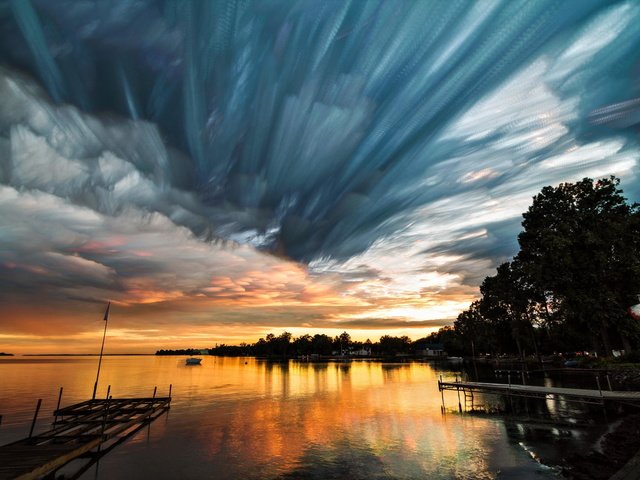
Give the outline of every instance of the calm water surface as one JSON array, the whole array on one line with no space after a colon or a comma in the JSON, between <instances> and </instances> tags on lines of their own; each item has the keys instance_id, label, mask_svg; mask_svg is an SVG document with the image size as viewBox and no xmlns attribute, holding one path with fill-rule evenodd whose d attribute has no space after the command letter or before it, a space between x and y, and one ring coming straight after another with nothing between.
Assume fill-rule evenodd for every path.
<instances>
[{"instance_id":1,"label":"calm water surface","mask_svg":"<svg viewBox=\"0 0 640 480\"><path fill-rule=\"evenodd\" d=\"M205 357L201 366L184 366L185 357L117 356L104 358L98 394L104 396L109 383L113 397L150 396L157 384L159 395L165 395L173 383L172 410L105 457L82 478L121 479L205 479L300 479L424 479L557 478L556 471L535 461L524 427L505 423L501 418L441 413L441 398L436 384L439 374L450 380L455 374L424 363L390 363L368 362L336 363L274 363L252 359ZM46 430L57 402L58 386L64 386L63 405L87 399L91 396L97 363L97 357L15 357L0 360L0 445L27 435L37 398L44 399L37 430ZM580 435L549 429L549 438L538 442L540 449L556 450L558 441L580 446ZM457 406L456 392L445 392L447 407Z\"/></svg>"}]
</instances>

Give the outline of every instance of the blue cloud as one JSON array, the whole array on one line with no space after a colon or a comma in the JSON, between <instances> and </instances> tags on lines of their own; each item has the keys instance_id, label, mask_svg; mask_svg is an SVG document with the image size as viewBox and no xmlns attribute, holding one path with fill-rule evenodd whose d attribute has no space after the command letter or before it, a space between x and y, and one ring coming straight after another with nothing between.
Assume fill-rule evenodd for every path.
<instances>
[{"instance_id":1,"label":"blue cloud","mask_svg":"<svg viewBox=\"0 0 640 480\"><path fill-rule=\"evenodd\" d=\"M114 214L130 205L161 213L206 240L223 237L331 270L339 263L394 250L418 266L399 268L403 271L430 269L429 256L447 255L460 261L485 260L492 265L513 253L520 215L540 186L583 177L618 174L632 199L638 196L637 129L639 121L640 5L629 1L444 2L356 1L218 2L30 0L0 3L0 60L37 77L55 103L70 103L87 112L112 112L153 124L88 119L66 108L45 120L26 121L15 111L25 104L5 105L3 115L4 183L41 189L106 214ZM29 154L46 155L54 150L59 170L52 179ZM474 280L486 272L487 262L463 267ZM353 261L356 269L386 273L371 263ZM114 153L121 161L99 161L101 148ZM441 263L439 268L456 273L461 267ZM37 149L32 132L44 137ZM37 93L30 101L44 102Z\"/></svg>"}]
</instances>

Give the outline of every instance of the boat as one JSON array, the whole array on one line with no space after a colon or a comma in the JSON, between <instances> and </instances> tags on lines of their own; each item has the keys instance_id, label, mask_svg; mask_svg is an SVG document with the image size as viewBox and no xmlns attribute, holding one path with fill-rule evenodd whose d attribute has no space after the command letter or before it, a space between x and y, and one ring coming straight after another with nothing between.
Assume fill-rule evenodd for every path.
<instances>
[{"instance_id":1,"label":"boat","mask_svg":"<svg viewBox=\"0 0 640 480\"><path fill-rule=\"evenodd\" d=\"M195 357L191 357L186 359L186 365L200 365L202 360L203 359Z\"/></svg>"}]
</instances>

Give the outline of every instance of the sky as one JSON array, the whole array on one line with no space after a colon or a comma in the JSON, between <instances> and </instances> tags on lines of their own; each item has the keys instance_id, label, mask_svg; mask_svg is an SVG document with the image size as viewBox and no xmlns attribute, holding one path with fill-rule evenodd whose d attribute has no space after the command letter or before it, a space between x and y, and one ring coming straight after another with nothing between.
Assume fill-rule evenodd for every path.
<instances>
[{"instance_id":1,"label":"sky","mask_svg":"<svg viewBox=\"0 0 640 480\"><path fill-rule=\"evenodd\" d=\"M640 3L633 1L330 1L218 2L33 0L0 2L0 351L19 353L98 353L105 305L112 301L106 352L152 353L157 349L251 343L270 332L349 334L356 340L376 340L383 334L419 338L448 324L477 297L480 281L516 253L522 215L542 186L616 174L629 201L640 201L639 165L640 83Z\"/></svg>"}]
</instances>

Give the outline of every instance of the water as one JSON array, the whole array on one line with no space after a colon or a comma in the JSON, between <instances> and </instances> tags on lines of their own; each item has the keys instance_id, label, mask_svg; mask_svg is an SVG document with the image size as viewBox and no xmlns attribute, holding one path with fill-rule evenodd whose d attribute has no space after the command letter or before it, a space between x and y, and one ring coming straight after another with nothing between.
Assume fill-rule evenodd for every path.
<instances>
[{"instance_id":1,"label":"water","mask_svg":"<svg viewBox=\"0 0 640 480\"><path fill-rule=\"evenodd\" d=\"M202 366L184 366L184 357L112 356L104 358L98 396L104 396L109 383L113 397L149 396L157 384L159 395L165 395L173 383L173 403L170 412L101 459L97 471L94 467L81 478L126 478L309 479L425 479L556 478L558 472L532 458L546 449L550 459L562 443L577 448L585 439L563 429L525 426L495 417L482 417L450 412L443 416L437 378L454 379L454 373L423 363L354 362L350 363L275 363L252 359L204 357ZM63 405L90 398L95 376L97 357L18 357L0 360L0 413L4 418L0 430L0 445L27 435L37 398L44 399L36 432L47 429L56 404L59 386L64 386ZM456 392L444 392L447 407L457 407Z\"/></svg>"}]
</instances>

